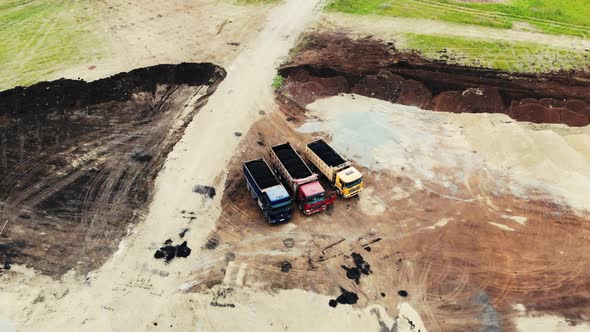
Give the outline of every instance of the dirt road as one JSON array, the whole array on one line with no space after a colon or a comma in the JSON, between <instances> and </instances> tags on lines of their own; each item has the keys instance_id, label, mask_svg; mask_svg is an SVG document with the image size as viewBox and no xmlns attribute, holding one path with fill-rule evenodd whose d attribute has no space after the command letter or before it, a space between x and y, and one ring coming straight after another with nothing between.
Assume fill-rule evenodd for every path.
<instances>
[{"instance_id":1,"label":"dirt road","mask_svg":"<svg viewBox=\"0 0 590 332\"><path fill-rule=\"evenodd\" d=\"M245 132L263 111L268 112L274 107L271 86L276 66L283 61L300 34L312 19L320 1L316 0L288 0L274 8L263 30L226 69L229 74L186 130L185 135L170 154L163 170L156 179L156 193L146 220L131 231L132 235L120 245L120 249L110 261L83 281L74 276L67 276L60 282L33 276L30 270L17 266L12 270L18 272L8 280L3 280L2 298L0 303L1 315L8 318L17 330L142 330L157 326L157 322L164 320L166 324L182 330L194 330L203 316L195 317L186 294L180 292L179 287L187 278L191 264L187 261L176 261L168 265L154 260L153 253L167 237L178 241L178 233L185 227L192 229L183 237L193 249L193 256L198 254L219 213L219 194L213 202L191 191L196 184L219 186L224 175L220 174L239 142L234 132ZM196 218L189 226L186 219L182 218L181 211L195 212Z\"/></svg>"}]
</instances>

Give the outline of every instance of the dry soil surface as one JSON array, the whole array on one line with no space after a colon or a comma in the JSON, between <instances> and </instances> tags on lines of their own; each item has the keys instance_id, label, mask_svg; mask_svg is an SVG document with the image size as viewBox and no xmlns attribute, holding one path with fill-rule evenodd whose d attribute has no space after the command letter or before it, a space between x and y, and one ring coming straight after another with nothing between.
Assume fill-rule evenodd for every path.
<instances>
[{"instance_id":1,"label":"dry soil surface","mask_svg":"<svg viewBox=\"0 0 590 332\"><path fill-rule=\"evenodd\" d=\"M102 32L105 42L103 46L105 55L90 63L84 63L65 71L56 73L53 78L81 78L87 80L93 80L133 69L166 63L195 62L210 62L224 67L230 64L235 57L247 47L249 41L255 37L264 26L272 6L260 6L256 5L246 6L233 4L229 1L201 0L190 1L178 0L167 1L164 5L161 1L147 0L129 1L103 0L97 4L100 13L97 19L97 29Z\"/></svg>"},{"instance_id":2,"label":"dry soil surface","mask_svg":"<svg viewBox=\"0 0 590 332\"><path fill-rule=\"evenodd\" d=\"M145 66L155 61L220 60L228 75L186 128L183 138L173 148L156 180L154 197L147 215L120 244L117 252L102 267L84 276L72 271L57 279L40 274L31 268L17 263L0 275L0 330L95 331L99 330L294 331L326 330L389 331L471 331L588 330L590 287L587 239L590 203L585 194L590 182L589 127L570 128L564 125L516 122L503 114L457 114L434 112L350 94L319 99L308 105L295 95L281 99L279 112L270 86L276 70L307 25L316 17L320 0L286 0L270 10L267 22L250 21L263 27L255 37L247 27L251 18L239 10L241 26L233 26L225 14L209 14L208 6L229 6L224 4L194 6L178 1L167 7L155 2L133 2L114 9L130 16L130 23L120 22L124 37L149 35L148 41L132 44L155 55L116 56L83 77L94 78L131 66ZM366 188L357 199L339 199L332 210L308 218L296 213L291 223L271 227L265 223L256 203L248 196L239 170L242 160L268 155L270 145L291 141L299 150L314 137L324 137L358 166L365 176ZM205 54L209 48L192 53L193 40L174 29L183 18L190 21L198 11L213 18L206 40L232 26L231 35L248 39L235 59L228 53ZM192 250L190 256L165 262L153 257L169 238L174 245L186 241ZM158 8L153 19L168 28L163 36L152 30L142 14L135 16L137 9ZM391 53L353 53L352 58L368 57L367 65L380 64ZM348 52L332 53L322 59L347 58ZM197 185L214 187L217 191L200 190ZM298 60L317 60L319 53ZM169 11L171 17L157 15L160 10ZM333 73L317 65L319 74ZM570 93L584 93L580 86ZM184 24L205 24L196 20Z\"/></svg>"}]
</instances>

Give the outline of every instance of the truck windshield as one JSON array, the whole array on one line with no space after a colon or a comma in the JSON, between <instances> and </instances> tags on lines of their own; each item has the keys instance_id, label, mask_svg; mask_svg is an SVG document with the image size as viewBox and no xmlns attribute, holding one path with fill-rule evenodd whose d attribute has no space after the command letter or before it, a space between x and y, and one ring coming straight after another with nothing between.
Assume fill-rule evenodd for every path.
<instances>
[{"instance_id":1,"label":"truck windshield","mask_svg":"<svg viewBox=\"0 0 590 332\"><path fill-rule=\"evenodd\" d=\"M270 211L271 216L272 215L276 215L290 211L291 207L289 203L288 205L287 205L280 207L272 207Z\"/></svg>"},{"instance_id":2,"label":"truck windshield","mask_svg":"<svg viewBox=\"0 0 590 332\"><path fill-rule=\"evenodd\" d=\"M346 183L343 185L347 188L350 188L355 186L359 184L363 181L363 178L362 177L354 181L347 183Z\"/></svg>"},{"instance_id":3,"label":"truck windshield","mask_svg":"<svg viewBox=\"0 0 590 332\"><path fill-rule=\"evenodd\" d=\"M321 194L317 194L306 199L308 204L313 204L321 201L324 199L325 193L319 193Z\"/></svg>"},{"instance_id":4,"label":"truck windshield","mask_svg":"<svg viewBox=\"0 0 590 332\"><path fill-rule=\"evenodd\" d=\"M291 208L291 202L290 200L286 200L288 201L272 206L271 207L270 213L274 215L289 211Z\"/></svg>"}]
</instances>

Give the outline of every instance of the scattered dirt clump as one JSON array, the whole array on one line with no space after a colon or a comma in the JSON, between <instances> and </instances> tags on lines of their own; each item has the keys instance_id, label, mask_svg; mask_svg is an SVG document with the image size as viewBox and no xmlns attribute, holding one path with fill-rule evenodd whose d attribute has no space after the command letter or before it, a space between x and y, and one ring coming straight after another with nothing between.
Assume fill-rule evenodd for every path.
<instances>
[{"instance_id":1,"label":"scattered dirt clump","mask_svg":"<svg viewBox=\"0 0 590 332\"><path fill-rule=\"evenodd\" d=\"M355 266L351 268L344 265L340 266L347 271L346 274L347 278L355 281L356 285L360 283L360 277L363 275L369 275L371 272L370 266L363 258L360 254L353 252L351 256L353 260Z\"/></svg>"},{"instance_id":2,"label":"scattered dirt clump","mask_svg":"<svg viewBox=\"0 0 590 332\"><path fill-rule=\"evenodd\" d=\"M201 185L197 185L193 187L193 192L201 194L207 197L208 198L214 198L215 194L216 195L216 189L210 186Z\"/></svg>"},{"instance_id":3,"label":"scattered dirt clump","mask_svg":"<svg viewBox=\"0 0 590 332\"><path fill-rule=\"evenodd\" d=\"M330 307L335 307L339 304L346 304L351 305L356 304L358 300L358 296L356 293L350 292L345 289L341 287L340 286L341 294L335 299L330 300L329 303Z\"/></svg>"},{"instance_id":4,"label":"scattered dirt clump","mask_svg":"<svg viewBox=\"0 0 590 332\"><path fill-rule=\"evenodd\" d=\"M280 265L281 272L285 272L285 273L290 271L292 267L292 263L288 261L282 261Z\"/></svg>"},{"instance_id":5,"label":"scattered dirt clump","mask_svg":"<svg viewBox=\"0 0 590 332\"><path fill-rule=\"evenodd\" d=\"M154 258L159 259L165 259L166 263L168 263L172 260L177 257L185 258L189 256L192 250L187 246L187 241L182 242L180 245L172 245L172 240L167 240L164 246L157 250L154 255Z\"/></svg>"}]
</instances>

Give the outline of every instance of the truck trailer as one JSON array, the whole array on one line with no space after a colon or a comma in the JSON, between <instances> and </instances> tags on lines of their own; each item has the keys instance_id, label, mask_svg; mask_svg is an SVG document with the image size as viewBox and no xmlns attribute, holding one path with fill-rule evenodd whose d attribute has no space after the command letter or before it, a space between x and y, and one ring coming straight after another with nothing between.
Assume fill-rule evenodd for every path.
<instances>
[{"instance_id":1,"label":"truck trailer","mask_svg":"<svg viewBox=\"0 0 590 332\"><path fill-rule=\"evenodd\" d=\"M328 196L318 180L318 174L311 171L311 170L291 145L289 142L271 147L271 159L276 171L276 173L292 192L295 199L298 203L300 210L307 215L326 210L327 207L334 202L335 196Z\"/></svg>"},{"instance_id":2,"label":"truck trailer","mask_svg":"<svg viewBox=\"0 0 590 332\"><path fill-rule=\"evenodd\" d=\"M255 160L248 161L243 164L243 172L248 190L250 191L252 198L256 199L268 223L272 224L287 221L292 217L291 197L285 188L278 180L264 159L260 158Z\"/></svg>"},{"instance_id":3,"label":"truck trailer","mask_svg":"<svg viewBox=\"0 0 590 332\"><path fill-rule=\"evenodd\" d=\"M321 139L307 144L305 151L306 156L316 169L320 171L331 183L341 197L348 198L359 194L363 187L363 179L362 175L357 169L353 167L351 162L345 159L323 140Z\"/></svg>"}]
</instances>

